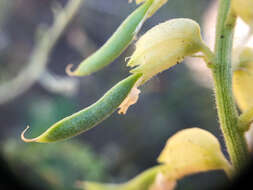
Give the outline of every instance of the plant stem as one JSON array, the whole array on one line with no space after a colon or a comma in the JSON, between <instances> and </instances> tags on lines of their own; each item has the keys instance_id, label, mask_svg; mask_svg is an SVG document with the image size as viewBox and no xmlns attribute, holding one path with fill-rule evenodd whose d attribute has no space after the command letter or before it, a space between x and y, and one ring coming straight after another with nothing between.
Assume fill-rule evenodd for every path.
<instances>
[{"instance_id":1,"label":"plant stem","mask_svg":"<svg viewBox=\"0 0 253 190\"><path fill-rule=\"evenodd\" d=\"M232 90L232 70L231 61L232 47L233 35L236 18L231 11L230 6L230 0L220 0L219 5L217 26L216 27L216 45L215 49L216 57L216 61L215 65L213 69L213 75L214 79L216 103L220 125L231 161L236 171L240 170L244 166L248 159L249 155L247 148L246 142L242 132L239 128L238 115L233 97Z\"/></svg>"}]
</instances>

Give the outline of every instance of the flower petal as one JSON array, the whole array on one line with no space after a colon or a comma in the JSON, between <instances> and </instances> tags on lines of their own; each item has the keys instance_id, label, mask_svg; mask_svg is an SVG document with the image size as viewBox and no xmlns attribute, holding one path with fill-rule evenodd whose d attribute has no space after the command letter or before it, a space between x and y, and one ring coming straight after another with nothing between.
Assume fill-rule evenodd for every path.
<instances>
[{"instance_id":1,"label":"flower petal","mask_svg":"<svg viewBox=\"0 0 253 190\"><path fill-rule=\"evenodd\" d=\"M136 49L132 56L127 65L131 67L138 66L138 67L130 71L132 73L143 73L143 80L142 84L144 83L155 75L169 68L183 60L185 56L191 55L202 50L203 42L200 33L200 29L199 25L194 20L181 18L179 19L173 19L158 25L154 27L141 37L136 44Z\"/></svg>"},{"instance_id":2,"label":"flower petal","mask_svg":"<svg viewBox=\"0 0 253 190\"><path fill-rule=\"evenodd\" d=\"M183 177L183 176L200 172L212 170L217 170L221 169L225 171L228 175L231 175L231 166L222 153L220 145L216 137L209 132L205 130L198 128L189 128L181 131L177 133L168 140L166 145L163 150L157 161L168 166L164 170L164 175L171 179L176 180Z\"/></svg>"}]
</instances>

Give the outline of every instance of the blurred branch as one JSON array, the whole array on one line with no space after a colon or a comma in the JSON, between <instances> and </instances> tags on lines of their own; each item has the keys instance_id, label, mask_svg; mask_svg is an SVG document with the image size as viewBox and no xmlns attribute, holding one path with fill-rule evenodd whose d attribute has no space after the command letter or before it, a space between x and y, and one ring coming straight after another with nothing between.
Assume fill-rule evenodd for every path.
<instances>
[{"instance_id":1,"label":"blurred branch","mask_svg":"<svg viewBox=\"0 0 253 190\"><path fill-rule=\"evenodd\" d=\"M5 83L0 86L0 104L6 103L6 102L10 101L23 93L27 90L38 80L39 80L45 69L48 61L48 57L52 49L66 27L82 4L83 0L70 0L64 9L57 7L54 10L55 22L54 20L53 26L45 30L43 33L41 28L38 34L40 34L39 38L31 55L30 59L28 63L22 71L13 79ZM61 87L63 82L60 82Z\"/></svg>"},{"instance_id":2,"label":"blurred branch","mask_svg":"<svg viewBox=\"0 0 253 190\"><path fill-rule=\"evenodd\" d=\"M73 96L77 92L79 84L78 80L73 78L60 76L55 74L53 74L48 71L44 71L44 72L41 76L38 82L46 89L51 92L54 93L63 94L67 96Z\"/></svg>"}]
</instances>

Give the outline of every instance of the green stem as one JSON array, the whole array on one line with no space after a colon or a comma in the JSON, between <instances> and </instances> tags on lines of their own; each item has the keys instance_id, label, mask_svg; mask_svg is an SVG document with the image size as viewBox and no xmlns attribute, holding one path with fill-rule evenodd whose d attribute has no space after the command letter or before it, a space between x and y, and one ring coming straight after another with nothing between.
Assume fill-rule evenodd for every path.
<instances>
[{"instance_id":1,"label":"green stem","mask_svg":"<svg viewBox=\"0 0 253 190\"><path fill-rule=\"evenodd\" d=\"M201 46L201 50L203 54L204 52L204 56L203 58L207 65L207 67L211 68L212 69L216 61L216 59L215 55L205 43L202 43Z\"/></svg>"},{"instance_id":2,"label":"green stem","mask_svg":"<svg viewBox=\"0 0 253 190\"><path fill-rule=\"evenodd\" d=\"M216 45L215 49L216 57L216 63L213 69L214 84L217 109L220 124L227 148L232 164L237 171L243 167L248 159L249 155L247 148L246 142L242 132L239 128L238 115L233 97L232 90L232 70L231 61L232 47L233 35L236 18L232 13L230 9L230 0L220 0L218 14L218 20L216 28Z\"/></svg>"}]
</instances>

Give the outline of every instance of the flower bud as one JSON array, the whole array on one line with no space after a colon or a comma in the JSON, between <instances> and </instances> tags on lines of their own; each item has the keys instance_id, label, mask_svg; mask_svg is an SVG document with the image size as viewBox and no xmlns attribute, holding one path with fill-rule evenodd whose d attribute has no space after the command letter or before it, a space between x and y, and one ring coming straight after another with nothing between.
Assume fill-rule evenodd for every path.
<instances>
[{"instance_id":1,"label":"flower bud","mask_svg":"<svg viewBox=\"0 0 253 190\"><path fill-rule=\"evenodd\" d=\"M181 131L177 133L169 139L165 147L159 157L158 162L162 163L167 165L168 167L164 169L164 175L169 178L176 180L181 178L186 175L192 174L205 171L223 169L229 175L231 175L231 167L229 163L226 159L221 150L221 148L217 138L207 131L199 128L189 128Z\"/></svg>"},{"instance_id":2,"label":"flower bud","mask_svg":"<svg viewBox=\"0 0 253 190\"><path fill-rule=\"evenodd\" d=\"M168 69L183 60L185 56L189 56L202 50L203 44L198 23L190 19L179 18L181 19L173 19L158 25L154 27L141 37L136 44L136 49L132 56L127 65L131 67L139 66L129 72L134 73L143 73L142 81L141 85L144 83L155 75L163 71Z\"/></svg>"},{"instance_id":3,"label":"flower bud","mask_svg":"<svg viewBox=\"0 0 253 190\"><path fill-rule=\"evenodd\" d=\"M253 1L251 0L232 0L232 7L236 14L240 17L248 24L252 27L253 27Z\"/></svg>"}]
</instances>

